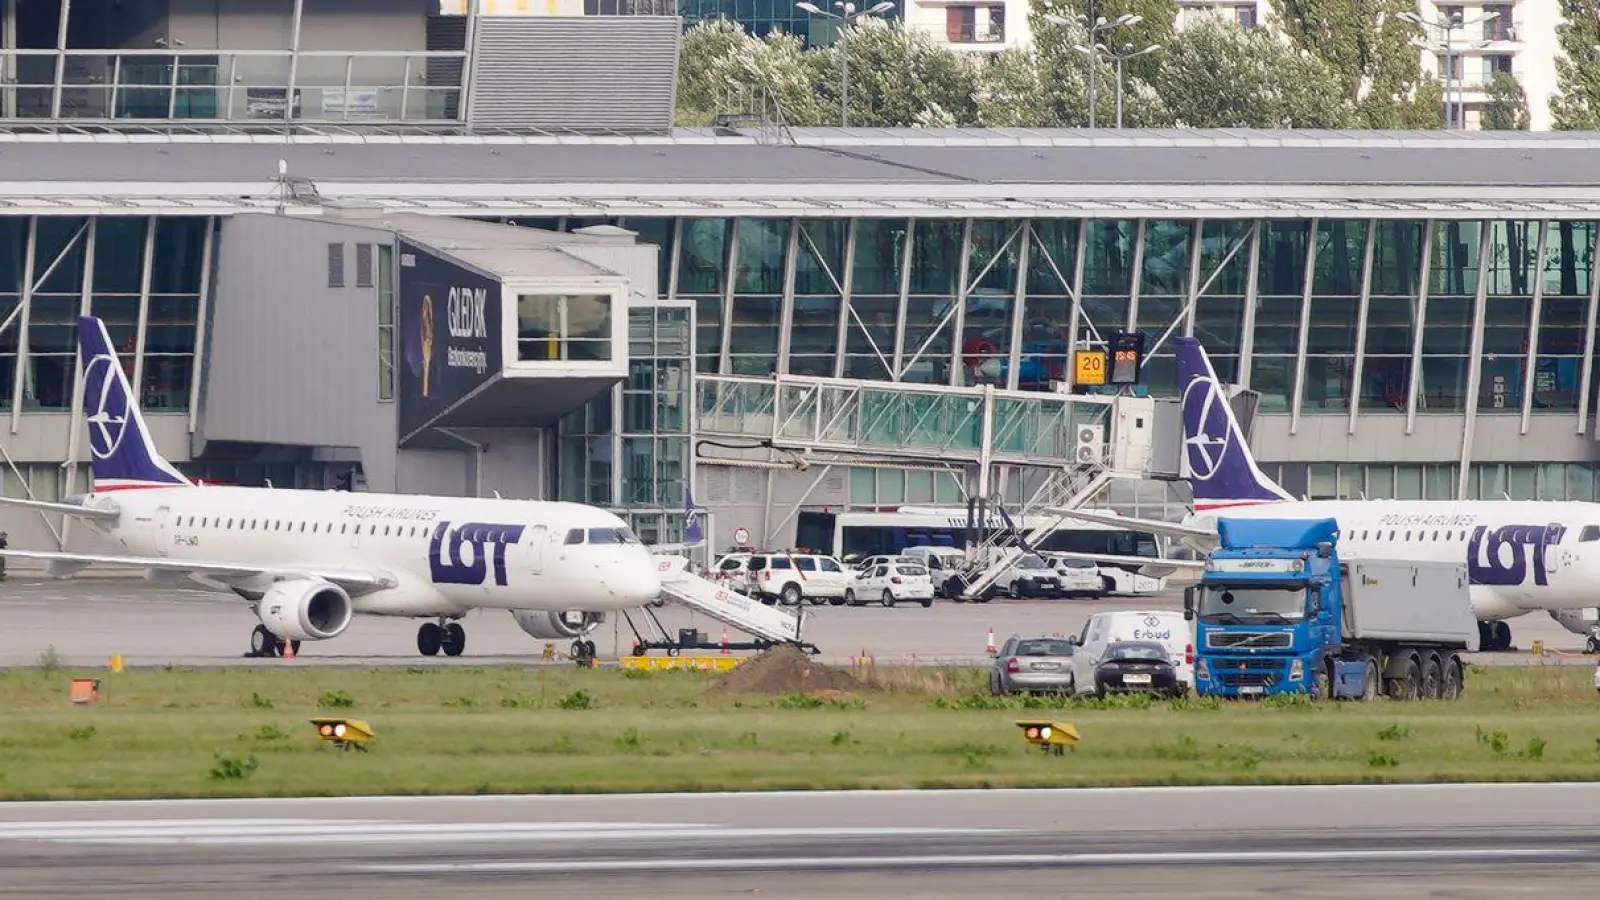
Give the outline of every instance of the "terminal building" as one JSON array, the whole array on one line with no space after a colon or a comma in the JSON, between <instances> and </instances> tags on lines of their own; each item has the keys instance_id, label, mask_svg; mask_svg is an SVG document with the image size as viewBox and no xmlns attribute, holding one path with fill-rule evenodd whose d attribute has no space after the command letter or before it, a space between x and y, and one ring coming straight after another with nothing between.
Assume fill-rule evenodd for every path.
<instances>
[{"instance_id":1,"label":"terminal building","mask_svg":"<svg viewBox=\"0 0 1600 900\"><path fill-rule=\"evenodd\" d=\"M1170 335L1199 336L1222 377L1248 390L1253 451L1289 491L1310 497L1598 499L1595 241L1600 195L1589 161L1600 140L1589 134L796 130L762 124L688 131L671 128L679 21L672 16L442 16L436 2L283 1L279 15L165 2L62 2L8 4L0 149L0 408L8 420L0 468L6 495L55 500L85 490L87 454L72 324L84 312L106 320L163 452L195 477L219 483L580 500L623 512L648 543L681 541L690 497L714 547L814 545L815 515L910 506L961 510L980 494L1023 512L1080 494L1097 468L1148 471L1150 478L1111 481L1093 502L1144 515L1182 514ZM1133 406L1076 390L1072 351L1122 331L1143 332L1151 348ZM14 547L85 546L56 519L10 509L0 522ZM1119 415L1148 432L1132 446Z\"/></svg>"}]
</instances>

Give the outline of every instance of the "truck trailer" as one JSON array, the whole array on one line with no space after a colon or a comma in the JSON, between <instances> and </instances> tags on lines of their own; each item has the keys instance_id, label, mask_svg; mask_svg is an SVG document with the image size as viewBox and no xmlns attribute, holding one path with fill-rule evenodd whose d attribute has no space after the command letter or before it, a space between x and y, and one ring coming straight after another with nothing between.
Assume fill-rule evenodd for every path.
<instances>
[{"instance_id":1,"label":"truck trailer","mask_svg":"<svg viewBox=\"0 0 1600 900\"><path fill-rule=\"evenodd\" d=\"M1466 564L1341 559L1337 553L1338 527L1335 519L1294 520L1218 519L1219 546L1207 556L1199 582L1185 592L1185 618L1195 622L1195 684L1198 695L1244 697L1303 692L1317 699L1338 698L1371 700L1383 693L1393 699L1456 699L1463 691L1466 668L1459 654L1478 650L1478 623L1472 611Z\"/></svg>"}]
</instances>

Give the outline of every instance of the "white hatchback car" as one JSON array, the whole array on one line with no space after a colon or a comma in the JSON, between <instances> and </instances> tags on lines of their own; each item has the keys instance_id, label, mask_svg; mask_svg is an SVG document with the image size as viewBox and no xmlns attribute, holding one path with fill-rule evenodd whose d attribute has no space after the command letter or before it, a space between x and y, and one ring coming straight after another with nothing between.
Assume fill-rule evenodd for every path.
<instances>
[{"instance_id":1,"label":"white hatchback car","mask_svg":"<svg viewBox=\"0 0 1600 900\"><path fill-rule=\"evenodd\" d=\"M1059 579L1059 596L1097 598L1107 593L1105 579L1099 567L1093 562L1087 560L1058 556L1049 556L1046 560Z\"/></svg>"},{"instance_id":2,"label":"white hatchback car","mask_svg":"<svg viewBox=\"0 0 1600 900\"><path fill-rule=\"evenodd\" d=\"M934 599L934 589L929 570L919 563L906 561L879 564L859 573L846 591L843 602L853 606L864 605L875 597L884 607L893 607L899 602L920 602L923 607L931 607Z\"/></svg>"}]
</instances>

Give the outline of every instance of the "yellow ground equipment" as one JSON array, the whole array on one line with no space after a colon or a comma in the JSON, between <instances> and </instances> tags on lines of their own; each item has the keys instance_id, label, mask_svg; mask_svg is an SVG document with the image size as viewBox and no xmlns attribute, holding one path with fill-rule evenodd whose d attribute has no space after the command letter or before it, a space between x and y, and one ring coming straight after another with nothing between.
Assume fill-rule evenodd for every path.
<instances>
[{"instance_id":1,"label":"yellow ground equipment","mask_svg":"<svg viewBox=\"0 0 1600 900\"><path fill-rule=\"evenodd\" d=\"M365 752L365 744L375 738L373 730L369 724L362 720L332 717L310 719L317 732L318 739L332 744L342 750L354 749Z\"/></svg>"},{"instance_id":2,"label":"yellow ground equipment","mask_svg":"<svg viewBox=\"0 0 1600 900\"><path fill-rule=\"evenodd\" d=\"M1081 738L1072 723L1052 721L1030 720L1017 720L1016 725L1022 729L1025 741L1038 747L1047 754L1062 755L1066 749L1074 748Z\"/></svg>"}]
</instances>

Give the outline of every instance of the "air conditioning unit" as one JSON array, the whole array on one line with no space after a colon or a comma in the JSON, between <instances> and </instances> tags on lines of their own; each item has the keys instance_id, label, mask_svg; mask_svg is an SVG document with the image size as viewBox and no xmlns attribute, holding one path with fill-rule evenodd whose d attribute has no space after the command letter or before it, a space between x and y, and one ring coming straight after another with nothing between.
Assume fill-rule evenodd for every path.
<instances>
[{"instance_id":1,"label":"air conditioning unit","mask_svg":"<svg viewBox=\"0 0 1600 900\"><path fill-rule=\"evenodd\" d=\"M1080 424L1076 429L1074 459L1079 465L1098 465L1104 461L1105 449L1105 427L1100 424Z\"/></svg>"}]
</instances>

